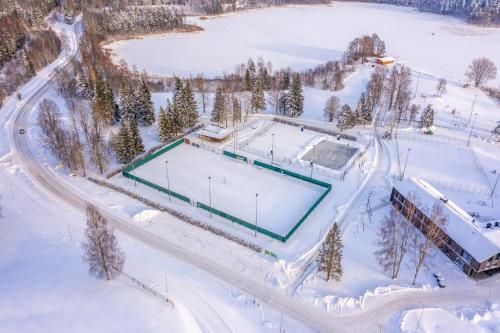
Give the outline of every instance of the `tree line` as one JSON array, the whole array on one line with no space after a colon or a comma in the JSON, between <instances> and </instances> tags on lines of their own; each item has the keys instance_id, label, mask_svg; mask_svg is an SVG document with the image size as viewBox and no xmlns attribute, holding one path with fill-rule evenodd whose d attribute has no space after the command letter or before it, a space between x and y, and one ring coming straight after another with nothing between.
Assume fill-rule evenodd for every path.
<instances>
[{"instance_id":1,"label":"tree line","mask_svg":"<svg viewBox=\"0 0 500 333\"><path fill-rule=\"evenodd\" d=\"M29 1L19 3L2 0L0 4L1 11L0 20L0 107L6 97L16 91L18 87L26 82L35 75L37 71L53 61L61 51L61 43L54 31L47 26L44 19L56 5L55 1L46 0L37 2Z\"/></svg>"},{"instance_id":2,"label":"tree line","mask_svg":"<svg viewBox=\"0 0 500 333\"><path fill-rule=\"evenodd\" d=\"M500 5L498 0L355 0L359 2L381 3L405 6L415 7L422 11L423 11L465 18L472 23L488 25L500 24Z\"/></svg>"}]
</instances>

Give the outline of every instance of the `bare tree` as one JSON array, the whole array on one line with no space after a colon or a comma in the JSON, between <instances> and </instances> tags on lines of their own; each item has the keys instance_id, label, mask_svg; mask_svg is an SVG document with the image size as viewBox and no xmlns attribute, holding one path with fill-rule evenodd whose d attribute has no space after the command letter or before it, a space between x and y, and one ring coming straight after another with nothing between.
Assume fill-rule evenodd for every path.
<instances>
[{"instance_id":1,"label":"bare tree","mask_svg":"<svg viewBox=\"0 0 500 333\"><path fill-rule=\"evenodd\" d=\"M94 165L97 166L101 174L103 174L108 164L109 160L108 155L106 155L106 145L104 141L103 137L101 133L101 128L97 121L94 121L90 135L91 160Z\"/></svg>"},{"instance_id":2,"label":"bare tree","mask_svg":"<svg viewBox=\"0 0 500 333\"><path fill-rule=\"evenodd\" d=\"M284 71L280 71L276 73L275 74L271 80L271 85L270 94L271 98L270 101L275 110L275 113L278 113L280 105L280 101L283 94L283 83Z\"/></svg>"},{"instance_id":3,"label":"bare tree","mask_svg":"<svg viewBox=\"0 0 500 333\"><path fill-rule=\"evenodd\" d=\"M436 87L436 96L442 96L442 95L447 93L447 80L443 78L440 78Z\"/></svg>"},{"instance_id":4,"label":"bare tree","mask_svg":"<svg viewBox=\"0 0 500 333\"><path fill-rule=\"evenodd\" d=\"M416 105L417 104L412 104L409 110L409 124L410 126L411 122L416 120L420 109L420 106Z\"/></svg>"},{"instance_id":5,"label":"bare tree","mask_svg":"<svg viewBox=\"0 0 500 333\"><path fill-rule=\"evenodd\" d=\"M334 119L340 106L340 99L336 96L331 96L327 101L324 110L324 115L328 120L328 122L333 122Z\"/></svg>"},{"instance_id":6,"label":"bare tree","mask_svg":"<svg viewBox=\"0 0 500 333\"><path fill-rule=\"evenodd\" d=\"M202 74L201 74L196 77L195 82L195 86L199 94L200 98L200 103L202 107L203 113L207 112L206 111L206 108L209 102L209 98L208 94L209 86L206 81Z\"/></svg>"},{"instance_id":7,"label":"bare tree","mask_svg":"<svg viewBox=\"0 0 500 333\"><path fill-rule=\"evenodd\" d=\"M378 262L386 272L390 273L392 279L397 279L401 265L408 251L412 226L395 208L391 208L389 215L384 218L379 228L377 244L379 248L375 253L375 256ZM410 213L412 217L415 212L415 207Z\"/></svg>"},{"instance_id":8,"label":"bare tree","mask_svg":"<svg viewBox=\"0 0 500 333\"><path fill-rule=\"evenodd\" d=\"M436 202L431 209L429 217L430 221L426 220L420 224L421 232L415 230L413 234L412 245L413 256L412 261L415 270L412 284L416 284L416 280L421 268L427 266L427 263L431 256L431 251L434 246L439 246L443 239L444 234L443 230L447 222L447 218L444 213L443 208L440 202Z\"/></svg>"},{"instance_id":9,"label":"bare tree","mask_svg":"<svg viewBox=\"0 0 500 333\"><path fill-rule=\"evenodd\" d=\"M370 108L370 112L373 113L374 109L380 104L381 99L384 88L387 75L387 71L385 67L381 66L376 66L375 71L371 74L371 78L368 84L367 92L367 96L369 103Z\"/></svg>"},{"instance_id":10,"label":"bare tree","mask_svg":"<svg viewBox=\"0 0 500 333\"><path fill-rule=\"evenodd\" d=\"M496 78L497 68L493 62L489 59L485 57L483 57L473 60L465 74L468 79L474 82L474 85L477 87L483 84L487 81Z\"/></svg>"},{"instance_id":11,"label":"bare tree","mask_svg":"<svg viewBox=\"0 0 500 333\"><path fill-rule=\"evenodd\" d=\"M124 264L124 253L118 247L117 241L112 228L108 222L94 206L90 205L86 208L87 216L86 243L81 244L84 250L83 260L89 264L89 273L97 278L110 280L114 279L122 272Z\"/></svg>"}]
</instances>

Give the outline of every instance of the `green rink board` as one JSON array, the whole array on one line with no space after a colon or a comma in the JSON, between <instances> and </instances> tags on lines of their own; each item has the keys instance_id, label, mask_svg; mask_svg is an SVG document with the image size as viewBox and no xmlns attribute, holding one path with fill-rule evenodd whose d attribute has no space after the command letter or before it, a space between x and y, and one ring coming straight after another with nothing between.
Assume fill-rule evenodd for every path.
<instances>
[{"instance_id":1,"label":"green rink board","mask_svg":"<svg viewBox=\"0 0 500 333\"><path fill-rule=\"evenodd\" d=\"M222 217L247 228L255 231L282 242L286 242L297 230L330 192L332 188L331 184L309 177L269 164L259 161L253 161L253 165L275 172L289 176L325 188L325 191L315 202L294 226L286 235L280 235L264 228L224 212L211 207L201 202L196 202L196 207ZM122 173L124 177L138 182L155 189L163 193L168 194L178 199L187 203L191 203L190 198L184 195L167 189L161 186L136 176L134 170L161 155L177 147L185 142L183 138L171 144L162 148L144 159L140 160L126 168ZM247 156L240 155L227 151L223 151L223 155L238 160L248 162Z\"/></svg>"}]
</instances>

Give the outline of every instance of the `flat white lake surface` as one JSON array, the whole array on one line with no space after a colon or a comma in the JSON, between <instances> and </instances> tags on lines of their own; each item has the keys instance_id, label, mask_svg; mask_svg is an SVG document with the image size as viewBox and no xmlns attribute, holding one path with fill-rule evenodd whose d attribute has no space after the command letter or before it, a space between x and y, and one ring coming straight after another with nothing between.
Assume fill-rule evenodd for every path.
<instances>
[{"instance_id":1,"label":"flat white lake surface","mask_svg":"<svg viewBox=\"0 0 500 333\"><path fill-rule=\"evenodd\" d=\"M321 195L326 190L321 187L267 170L260 169L245 163L185 144L183 144L156 158L135 170L137 176L167 188L165 161L168 161L170 185L171 190L189 197L193 200L209 205L209 190L208 176L212 177L211 183L212 207L251 223L255 223L255 194L258 193L258 225L281 235L286 235Z\"/></svg>"},{"instance_id":2,"label":"flat white lake surface","mask_svg":"<svg viewBox=\"0 0 500 333\"><path fill-rule=\"evenodd\" d=\"M235 65L245 62L250 57L256 58L261 57L266 61L272 61L275 68L290 66L297 69L309 68L326 61L339 59L351 40L364 34L377 33L386 42L389 55L417 70L450 79L463 80L463 75L472 59L483 56L488 57L500 67L500 29L480 27L468 24L461 20L445 16L419 12L415 9L377 4L347 3L334 3L330 5L312 6L291 6L235 13L208 20L188 19L192 23L196 23L205 31L194 33L181 33L152 36L141 39L116 42L108 46L116 52L118 58L122 58L139 69L158 74L174 74L186 76L202 73L213 75L234 71Z\"/></svg>"}]
</instances>

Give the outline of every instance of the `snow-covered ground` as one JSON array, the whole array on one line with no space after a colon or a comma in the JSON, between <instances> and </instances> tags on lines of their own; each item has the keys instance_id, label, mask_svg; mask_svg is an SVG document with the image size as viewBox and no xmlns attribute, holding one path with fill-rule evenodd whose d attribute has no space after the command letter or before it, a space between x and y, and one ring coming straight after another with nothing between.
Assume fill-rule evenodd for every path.
<instances>
[{"instance_id":1,"label":"snow-covered ground","mask_svg":"<svg viewBox=\"0 0 500 333\"><path fill-rule=\"evenodd\" d=\"M323 193L325 189L318 186L267 170L262 169L237 160L186 144L183 144L134 169L132 173L143 179L167 188L165 164L168 160L168 168L171 190L186 196L195 202L199 202L248 222L257 224L261 227L283 236L285 236Z\"/></svg>"},{"instance_id":2,"label":"snow-covered ground","mask_svg":"<svg viewBox=\"0 0 500 333\"><path fill-rule=\"evenodd\" d=\"M376 33L386 42L388 54L395 57L416 70L457 81L463 79L463 74L473 58L487 56L500 66L500 54L497 49L500 42L500 29L478 27L450 17L418 12L414 9L376 4L342 3L335 2L331 5L317 6L294 6L229 14L215 19L201 20L194 18L190 21L202 27L204 32L169 34L113 43L109 47L117 53L117 58L124 58L129 64L156 74L174 74L186 76L199 74L214 75L233 71L236 65L245 62L250 57L256 58L261 57L266 61L271 61L275 68L290 67L304 69L330 60L339 59L351 40L361 35Z\"/></svg>"},{"instance_id":3,"label":"snow-covered ground","mask_svg":"<svg viewBox=\"0 0 500 333\"><path fill-rule=\"evenodd\" d=\"M442 308L424 308L408 310L402 313L399 323L400 332L405 333L429 333L452 332L483 333L496 333L500 332L500 308L498 303L490 304L491 300L485 300L484 308L479 309L461 308L454 311L450 311Z\"/></svg>"}]
</instances>

